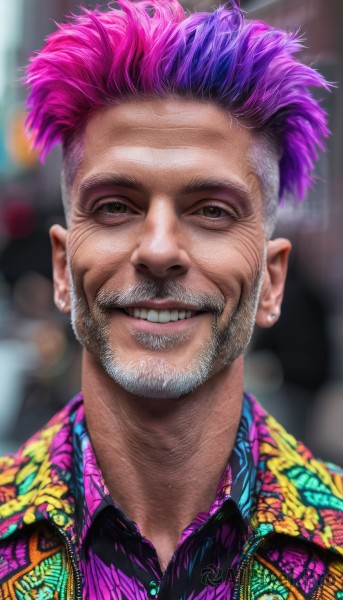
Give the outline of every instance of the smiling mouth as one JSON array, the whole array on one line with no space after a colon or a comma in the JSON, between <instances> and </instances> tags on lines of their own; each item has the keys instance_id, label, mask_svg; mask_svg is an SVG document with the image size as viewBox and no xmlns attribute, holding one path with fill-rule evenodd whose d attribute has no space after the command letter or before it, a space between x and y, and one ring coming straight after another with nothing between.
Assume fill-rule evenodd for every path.
<instances>
[{"instance_id":1,"label":"smiling mouth","mask_svg":"<svg viewBox=\"0 0 343 600\"><path fill-rule=\"evenodd\" d=\"M125 308L124 312L130 316L139 319L145 320L154 323L168 323L170 322L188 319L200 313L199 311L183 310L174 309L170 310L166 309L161 310L157 310L149 308Z\"/></svg>"}]
</instances>

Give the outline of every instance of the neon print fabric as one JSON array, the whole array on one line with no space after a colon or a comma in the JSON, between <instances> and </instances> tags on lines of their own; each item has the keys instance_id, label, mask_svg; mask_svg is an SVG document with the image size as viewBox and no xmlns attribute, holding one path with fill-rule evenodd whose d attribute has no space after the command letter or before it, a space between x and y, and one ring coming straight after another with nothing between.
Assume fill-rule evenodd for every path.
<instances>
[{"instance_id":1,"label":"neon print fabric","mask_svg":"<svg viewBox=\"0 0 343 600\"><path fill-rule=\"evenodd\" d=\"M164 574L161 570L156 551L152 543L140 533L138 525L132 522L114 503L101 476L84 422L82 405L77 411L73 445L76 450L74 457L74 472L78 473L78 488L76 492L76 526L84 598L105 599L120 597L122 592L124 598L170 597L171 590L174 598L200 598L204 588L204 581L210 577L212 572L231 572L227 582L218 583L217 590L207 589L207 598L226 592L226 598L230 598L238 568L240 554L249 529L249 519L252 515L256 472L258 456L258 448L250 404L245 400L236 443L228 465L221 479L212 505L207 513L200 513L183 532L173 557ZM114 590L114 596L108 590Z\"/></svg>"},{"instance_id":2,"label":"neon print fabric","mask_svg":"<svg viewBox=\"0 0 343 600\"><path fill-rule=\"evenodd\" d=\"M66 406L47 426L24 445L16 455L0 458L0 600L18 599L23 600L116 599L153 598L179 600L227 599L238 600L343 600L343 471L314 459L309 450L291 436L249 396L244 397L242 417L235 446L209 512L198 515L184 532L165 574L161 574L155 550L149 540L142 537L137 526L117 507L108 493L95 459L84 423L82 395Z\"/></svg>"}]
</instances>

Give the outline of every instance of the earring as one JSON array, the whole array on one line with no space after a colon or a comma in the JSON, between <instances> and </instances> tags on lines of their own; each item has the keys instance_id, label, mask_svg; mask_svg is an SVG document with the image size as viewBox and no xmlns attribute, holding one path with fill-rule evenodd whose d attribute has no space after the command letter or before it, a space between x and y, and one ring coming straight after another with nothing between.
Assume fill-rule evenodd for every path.
<instances>
[{"instance_id":1,"label":"earring","mask_svg":"<svg viewBox=\"0 0 343 600\"><path fill-rule=\"evenodd\" d=\"M277 316L278 317L280 315L280 311L277 307L277 309L275 309L275 312L271 312L268 316L267 318L269 322L273 322Z\"/></svg>"},{"instance_id":2,"label":"earring","mask_svg":"<svg viewBox=\"0 0 343 600\"><path fill-rule=\"evenodd\" d=\"M59 299L58 303L61 310L64 310L66 306L66 301L63 299Z\"/></svg>"}]
</instances>

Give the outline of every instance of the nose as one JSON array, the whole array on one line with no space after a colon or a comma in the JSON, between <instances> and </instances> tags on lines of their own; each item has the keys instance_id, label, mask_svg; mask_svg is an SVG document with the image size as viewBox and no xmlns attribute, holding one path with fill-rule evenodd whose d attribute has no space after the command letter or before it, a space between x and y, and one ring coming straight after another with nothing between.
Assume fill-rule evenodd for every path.
<instances>
[{"instance_id":1,"label":"nose","mask_svg":"<svg viewBox=\"0 0 343 600\"><path fill-rule=\"evenodd\" d=\"M131 257L131 263L138 272L158 278L167 278L179 276L186 273L190 265L190 259L188 254L184 247L183 238L181 234L179 219L172 206L170 199L161 199L151 204L143 222L141 235Z\"/></svg>"}]
</instances>

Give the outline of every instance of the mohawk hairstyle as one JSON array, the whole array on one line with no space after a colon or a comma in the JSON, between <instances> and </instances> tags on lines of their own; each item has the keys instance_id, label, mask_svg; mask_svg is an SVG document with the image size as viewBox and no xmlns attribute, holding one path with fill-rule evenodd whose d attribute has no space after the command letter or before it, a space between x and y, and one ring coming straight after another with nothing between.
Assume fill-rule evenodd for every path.
<instances>
[{"instance_id":1,"label":"mohawk hairstyle","mask_svg":"<svg viewBox=\"0 0 343 600\"><path fill-rule=\"evenodd\" d=\"M302 199L312 181L315 162L328 134L326 113L308 90L311 86L327 89L331 87L318 72L295 59L293 55L303 47L297 34L275 29L262 22L244 19L243 14L235 0L211 13L203 12L186 15L178 0L118 0L116 9L110 3L106 12L83 9L81 15L72 15L67 24L58 24L58 30L49 36L43 49L32 57L26 73L25 81L29 87L27 124L35 147L39 150L42 160L57 142L62 142L65 153L76 135L82 131L91 115L103 108L128 97L165 97L172 95L213 101L243 124L262 132L276 141L280 152L279 168L280 176L279 196L281 200L288 193Z\"/></svg>"}]
</instances>

